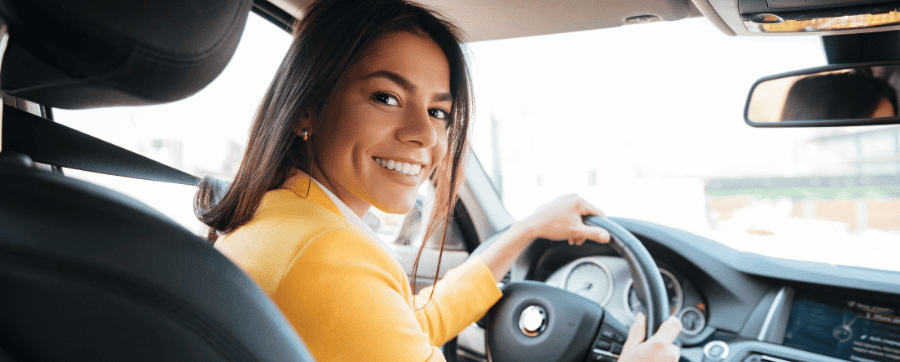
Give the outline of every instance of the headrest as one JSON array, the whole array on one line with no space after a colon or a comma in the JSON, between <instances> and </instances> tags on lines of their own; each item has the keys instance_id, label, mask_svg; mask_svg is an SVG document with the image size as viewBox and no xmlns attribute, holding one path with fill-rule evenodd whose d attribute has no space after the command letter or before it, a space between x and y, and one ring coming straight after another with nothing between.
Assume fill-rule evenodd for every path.
<instances>
[{"instance_id":1,"label":"headrest","mask_svg":"<svg viewBox=\"0 0 900 362\"><path fill-rule=\"evenodd\" d=\"M129 105L143 105L170 102L185 98L201 90L220 74L235 51L252 5L252 0L163 0L141 1L103 0L0 0L0 14L9 25L9 45L0 68L0 85L7 94L57 108L77 109Z\"/></svg>"}]
</instances>

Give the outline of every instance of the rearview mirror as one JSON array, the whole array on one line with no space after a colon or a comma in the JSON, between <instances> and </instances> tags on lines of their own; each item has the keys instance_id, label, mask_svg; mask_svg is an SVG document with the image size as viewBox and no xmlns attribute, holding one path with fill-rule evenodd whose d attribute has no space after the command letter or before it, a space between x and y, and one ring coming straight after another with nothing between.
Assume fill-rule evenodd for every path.
<instances>
[{"instance_id":1,"label":"rearview mirror","mask_svg":"<svg viewBox=\"0 0 900 362\"><path fill-rule=\"evenodd\" d=\"M900 94L900 62L835 65L792 72L761 78L751 88L744 114L745 122L754 127L808 127L900 124L900 111L898 111L898 94Z\"/></svg>"}]
</instances>

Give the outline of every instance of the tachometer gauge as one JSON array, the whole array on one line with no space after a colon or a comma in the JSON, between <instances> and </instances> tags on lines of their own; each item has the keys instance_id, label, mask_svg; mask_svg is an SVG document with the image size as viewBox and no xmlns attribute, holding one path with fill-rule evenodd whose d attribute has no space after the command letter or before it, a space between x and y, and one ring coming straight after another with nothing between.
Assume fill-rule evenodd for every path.
<instances>
[{"instance_id":1,"label":"tachometer gauge","mask_svg":"<svg viewBox=\"0 0 900 362\"><path fill-rule=\"evenodd\" d=\"M681 285L671 272L660 268L661 275L663 279L670 307L670 315L676 315L682 307L683 299L683 293ZM646 315L647 311L639 299L633 286L633 280L629 280L626 285L627 290L625 303L629 312L633 319L639 311Z\"/></svg>"},{"instance_id":2,"label":"tachometer gauge","mask_svg":"<svg viewBox=\"0 0 900 362\"><path fill-rule=\"evenodd\" d=\"M565 278L564 289L578 294L596 302L604 306L611 299L613 283L611 273L605 265L591 260L584 260L577 263L570 268Z\"/></svg>"}]
</instances>

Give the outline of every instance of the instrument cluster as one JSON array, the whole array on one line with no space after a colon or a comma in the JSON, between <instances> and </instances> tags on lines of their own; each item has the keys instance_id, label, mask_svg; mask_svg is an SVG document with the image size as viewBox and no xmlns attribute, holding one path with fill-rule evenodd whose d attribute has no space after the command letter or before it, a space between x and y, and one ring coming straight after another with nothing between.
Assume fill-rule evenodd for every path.
<instances>
[{"instance_id":1,"label":"instrument cluster","mask_svg":"<svg viewBox=\"0 0 900 362\"><path fill-rule=\"evenodd\" d=\"M646 309L634 289L633 282L627 263L621 257L605 256L589 256L572 261L553 272L546 280L546 283L575 293L596 302L623 324L629 325L633 323L638 312L646 313ZM693 337L704 329L708 315L706 305L697 289L682 275L675 270L666 266L659 266L668 297L671 310L670 314L680 318L684 328L681 333Z\"/></svg>"}]
</instances>

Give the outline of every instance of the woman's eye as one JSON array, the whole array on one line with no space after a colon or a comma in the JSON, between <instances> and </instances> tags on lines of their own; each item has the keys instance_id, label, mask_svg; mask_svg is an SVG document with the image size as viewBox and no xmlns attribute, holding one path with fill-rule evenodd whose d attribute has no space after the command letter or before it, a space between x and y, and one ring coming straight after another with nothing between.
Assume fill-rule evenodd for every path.
<instances>
[{"instance_id":1,"label":"woman's eye","mask_svg":"<svg viewBox=\"0 0 900 362\"><path fill-rule=\"evenodd\" d=\"M389 105L394 106L398 106L399 102L396 97L386 94L376 94L374 97L376 101Z\"/></svg>"},{"instance_id":2,"label":"woman's eye","mask_svg":"<svg viewBox=\"0 0 900 362\"><path fill-rule=\"evenodd\" d=\"M448 118L448 112L445 111L441 109L433 109L429 111L430 115L435 118L445 120Z\"/></svg>"}]
</instances>

